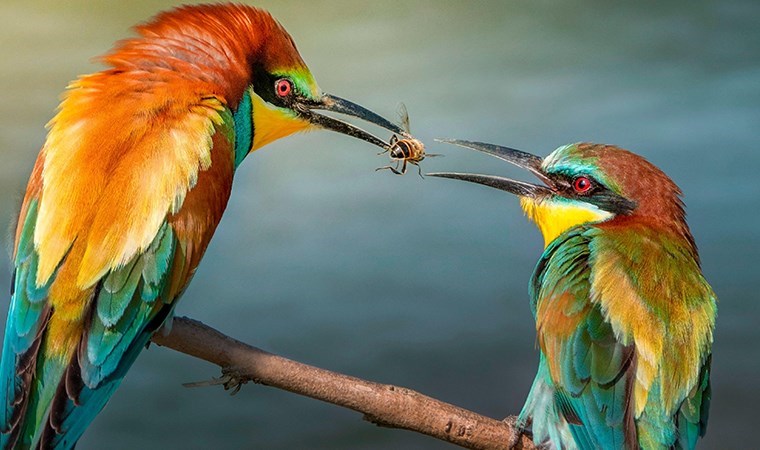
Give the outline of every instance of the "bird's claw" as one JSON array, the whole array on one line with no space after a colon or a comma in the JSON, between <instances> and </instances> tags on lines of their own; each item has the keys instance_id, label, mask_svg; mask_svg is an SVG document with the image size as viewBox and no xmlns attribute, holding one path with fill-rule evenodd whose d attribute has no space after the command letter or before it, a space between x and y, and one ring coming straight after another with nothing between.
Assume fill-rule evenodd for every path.
<instances>
[{"instance_id":1,"label":"bird's claw","mask_svg":"<svg viewBox=\"0 0 760 450\"><path fill-rule=\"evenodd\" d=\"M509 416L501 421L511 426L514 431L507 448L512 449L516 447L523 435L532 438L532 434L530 430L530 423L520 422L516 416Z\"/></svg>"},{"instance_id":2,"label":"bird's claw","mask_svg":"<svg viewBox=\"0 0 760 450\"><path fill-rule=\"evenodd\" d=\"M215 377L209 380L194 382L183 383L183 386L189 388L212 386L222 385L225 390L231 390L230 395L235 395L240 391L243 385L250 381L250 378L241 374L234 369L228 369L226 368L222 370L222 376L218 378Z\"/></svg>"}]
</instances>

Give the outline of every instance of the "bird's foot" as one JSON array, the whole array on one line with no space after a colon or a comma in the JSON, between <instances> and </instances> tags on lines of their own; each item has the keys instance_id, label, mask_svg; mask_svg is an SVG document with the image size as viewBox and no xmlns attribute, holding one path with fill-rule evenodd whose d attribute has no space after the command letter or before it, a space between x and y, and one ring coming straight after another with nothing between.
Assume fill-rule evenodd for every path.
<instances>
[{"instance_id":1,"label":"bird's foot","mask_svg":"<svg viewBox=\"0 0 760 450\"><path fill-rule=\"evenodd\" d=\"M231 390L230 396L238 393L244 384L251 380L249 377L240 373L235 368L224 368L222 371L222 376L218 378L213 378L210 380L195 382L183 383L183 386L190 388L212 386L222 385L225 390Z\"/></svg>"},{"instance_id":2,"label":"bird's foot","mask_svg":"<svg viewBox=\"0 0 760 450\"><path fill-rule=\"evenodd\" d=\"M530 430L530 425L523 422L519 421L518 417L514 416L509 416L502 420L502 421L510 426L514 431L512 438L508 444L508 448L511 449L516 448L522 437L525 436L532 438L532 434Z\"/></svg>"}]
</instances>

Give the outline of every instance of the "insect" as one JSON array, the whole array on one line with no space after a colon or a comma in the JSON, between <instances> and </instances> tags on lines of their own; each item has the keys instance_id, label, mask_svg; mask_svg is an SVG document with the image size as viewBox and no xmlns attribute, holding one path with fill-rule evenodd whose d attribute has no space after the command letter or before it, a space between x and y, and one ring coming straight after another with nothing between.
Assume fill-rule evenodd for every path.
<instances>
[{"instance_id":1,"label":"insect","mask_svg":"<svg viewBox=\"0 0 760 450\"><path fill-rule=\"evenodd\" d=\"M389 142L389 148L379 154L390 152L389 154L391 161L395 161L395 165L389 165L377 168L376 171L387 169L398 175L402 175L406 173L408 163L417 166L420 177L424 178L421 173L420 162L426 157L440 156L436 154L426 154L423 142L412 137L410 131L408 111L402 102L399 107L399 114L401 118L401 126L405 131L402 135L401 140L395 133L391 138Z\"/></svg>"}]
</instances>

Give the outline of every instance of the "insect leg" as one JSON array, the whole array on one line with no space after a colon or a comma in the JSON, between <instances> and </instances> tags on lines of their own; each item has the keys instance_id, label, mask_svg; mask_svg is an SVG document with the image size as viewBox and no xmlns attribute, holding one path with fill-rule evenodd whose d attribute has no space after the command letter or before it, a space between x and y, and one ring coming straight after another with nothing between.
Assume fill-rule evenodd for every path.
<instances>
[{"instance_id":1,"label":"insect leg","mask_svg":"<svg viewBox=\"0 0 760 450\"><path fill-rule=\"evenodd\" d=\"M418 167L418 173L420 177L420 178L424 179L424 177L421 172L421 166L416 162L410 162L413 164Z\"/></svg>"},{"instance_id":2,"label":"insect leg","mask_svg":"<svg viewBox=\"0 0 760 450\"><path fill-rule=\"evenodd\" d=\"M377 154L377 155L381 155L390 151L393 147L398 141L398 137L394 134L391 138L389 144L389 146L382 151L378 153Z\"/></svg>"}]
</instances>

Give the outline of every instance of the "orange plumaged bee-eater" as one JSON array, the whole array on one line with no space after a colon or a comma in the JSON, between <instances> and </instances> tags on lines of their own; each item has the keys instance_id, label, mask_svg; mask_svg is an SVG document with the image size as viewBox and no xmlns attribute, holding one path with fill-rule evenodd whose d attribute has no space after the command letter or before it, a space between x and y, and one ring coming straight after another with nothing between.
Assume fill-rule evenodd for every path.
<instances>
[{"instance_id":1,"label":"orange plumaged bee-eater","mask_svg":"<svg viewBox=\"0 0 760 450\"><path fill-rule=\"evenodd\" d=\"M535 184L494 176L457 173L429 174L482 184L518 195L525 214L536 223L544 237L545 248L530 282L531 308L535 319L540 358L538 372L519 419L521 427L531 427L535 443L558 449L693 449L706 430L710 396L709 377L717 298L702 274L695 242L687 225L680 190L662 171L638 155L613 146L582 143L560 147L545 158L510 148L475 142L451 140L447 142L485 152L529 171L544 183Z\"/></svg>"},{"instance_id":2,"label":"orange plumaged bee-eater","mask_svg":"<svg viewBox=\"0 0 760 450\"><path fill-rule=\"evenodd\" d=\"M100 59L108 68L72 82L54 118L28 183L15 236L13 288L4 339L0 377L0 448L72 448L115 390L153 333L171 317L177 300L190 281L226 208L236 168L249 153L275 140L300 131L323 128L337 131L388 149L386 142L348 123L317 113L325 110L357 117L397 133L404 131L387 120L351 102L321 92L287 32L267 12L247 6L226 4L182 7L162 14L136 29L138 36L119 42L113 51Z\"/></svg>"}]
</instances>

